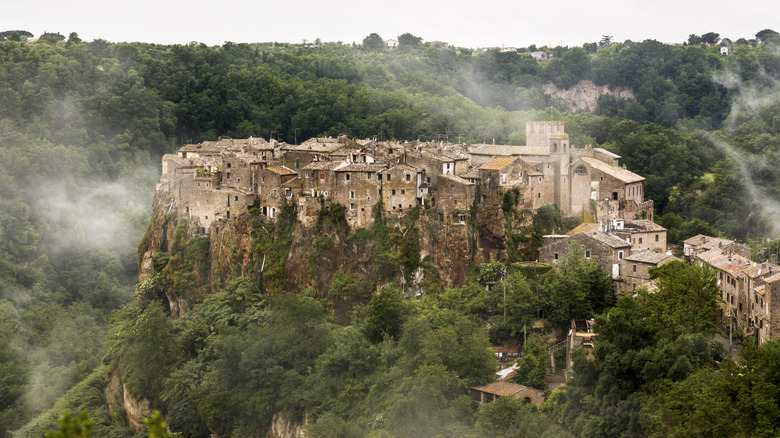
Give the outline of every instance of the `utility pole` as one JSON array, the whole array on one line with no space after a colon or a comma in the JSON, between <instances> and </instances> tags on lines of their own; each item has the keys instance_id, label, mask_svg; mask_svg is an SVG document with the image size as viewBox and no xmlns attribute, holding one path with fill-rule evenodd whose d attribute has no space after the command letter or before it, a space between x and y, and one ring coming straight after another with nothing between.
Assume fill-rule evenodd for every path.
<instances>
[{"instance_id":1,"label":"utility pole","mask_svg":"<svg viewBox=\"0 0 780 438\"><path fill-rule=\"evenodd\" d=\"M507 312L506 305L506 284L507 280L506 271L506 266L505 264L503 270L504 282L503 280L504 285L503 302L504 312L504 316L503 320L505 324L506 321L506 316Z\"/></svg>"}]
</instances>

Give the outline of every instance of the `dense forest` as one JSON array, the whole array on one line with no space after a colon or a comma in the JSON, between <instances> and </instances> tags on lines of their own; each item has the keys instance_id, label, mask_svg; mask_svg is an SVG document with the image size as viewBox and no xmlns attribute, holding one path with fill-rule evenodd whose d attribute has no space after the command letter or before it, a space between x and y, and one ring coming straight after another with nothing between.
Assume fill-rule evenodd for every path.
<instances>
[{"instance_id":1,"label":"dense forest","mask_svg":"<svg viewBox=\"0 0 780 438\"><path fill-rule=\"evenodd\" d=\"M131 436L122 412L106 408L105 389L109 374L120 373L129 394L149 400L180 436L253 436L266 429L279 412L292 421L306 419L307 436L643 436L776 435L780 417L778 344L744 345L738 360L713 361L724 351L710 340L719 329L712 275L679 264L659 272L660 293L616 300L609 295L608 278L582 259L567 260L564 269L532 274L519 264L474 266L465 285L427 284L423 300L405 300L392 284L375 294L341 276L331 290L356 289L363 294L347 328L337 325L327 295L320 290L294 294L268 290L249 277L234 279L183 317L172 320L160 303L158 290L191 265L185 262L203 242L182 235L181 254L154 261L156 275L139 286L137 246L149 224L154 186L160 174L160 156L188 142L255 136L295 143L317 135L345 135L356 138L444 140L472 143L524 144L526 120L563 120L575 146L590 144L619 153L629 169L645 177L645 197L654 200L657 221L668 229L671 244L701 232L747 241L759 260L780 232L778 165L780 42L771 31L730 43L728 56L699 36L678 47L653 41L588 43L580 47L540 47L553 59L539 62L528 54L537 47L508 52L436 47L407 36L394 51L380 45L286 44L162 45L81 40L77 35L47 34L34 41L18 31L0 35L0 436L40 436L64 410L88 409L97 436ZM528 336L517 382L539 387L546 336L521 330L541 318L552 328L595 316L600 340L593 359L578 358L573 379L539 408L503 400L477 408L463 390L467 385L492 380L495 363L486 346ZM573 112L569 102L544 92L546 85L566 89L582 83L632 90L633 99L601 94L595 112ZM547 210L538 220L536 234L566 222ZM386 243L392 239L380 223L364 237ZM507 285L507 301L484 288L487 282ZM261 218L248 218L261 228Z\"/></svg>"}]
</instances>

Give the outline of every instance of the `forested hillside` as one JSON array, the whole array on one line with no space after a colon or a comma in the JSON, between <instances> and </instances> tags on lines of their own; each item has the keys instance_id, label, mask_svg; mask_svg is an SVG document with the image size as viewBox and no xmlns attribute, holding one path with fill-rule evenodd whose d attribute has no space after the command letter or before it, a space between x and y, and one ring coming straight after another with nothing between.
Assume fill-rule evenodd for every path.
<instances>
[{"instance_id":1,"label":"forested hillside","mask_svg":"<svg viewBox=\"0 0 780 438\"><path fill-rule=\"evenodd\" d=\"M19 436L39 436L63 408L88 407L101 436L130 436L122 412L108 412L104 392L111 371L122 375L128 391L164 411L173 430L187 436L246 436L266 429L280 411L290 422L307 418L309 436L510 436L508 429L531 435L574 436L756 434L776 434L778 405L774 342L754 352L747 348L740 363L710 361L717 348L706 341L717 323L678 327L658 313L675 297L622 299L598 320L604 342L593 361L581 361L575 380L540 409L501 401L477 411L461 391L466 384L486 382L493 374L487 344L518 338L521 325L541 316L562 327L568 319L592 317L611 308L597 274L573 260L568 272L547 274L531 286L527 271L509 266L509 324L493 321L505 304L483 286L499 280L495 265L474 266L464 285L429 284L424 300L406 302L392 285L373 295L344 275L332 289L357 295L351 330L338 326L324 290L298 294L270 293L251 278L236 278L181 319L170 319L153 290L136 287L139 264L137 247L149 224L154 186L160 175L160 157L189 142L255 136L297 143L317 135L524 145L526 120L563 120L575 146L590 144L619 153L630 170L645 177L646 197L654 200L657 221L668 229L671 244L701 232L749 241L760 259L762 247L780 234L779 209L780 53L777 39L734 42L727 57L714 45L673 46L652 41L542 48L554 58L538 62L527 53L441 48L413 41L394 50L332 43L298 45L278 43L168 46L52 37L29 41L11 32L0 39L0 437L25 426ZM631 91L634 100L601 95L595 113L572 112L570 102L542 93L548 83L565 90L583 82ZM525 384L534 383L542 346L526 358ZM358 237L373 244L393 242L389 230L377 229ZM175 275L180 258L165 272L167 260L158 260L159 274ZM395 264L409 248L394 253L385 248ZM689 278L695 274L670 270L665 275ZM686 408L693 402L707 405L706 412ZM192 253L198 242L181 241Z\"/></svg>"}]
</instances>

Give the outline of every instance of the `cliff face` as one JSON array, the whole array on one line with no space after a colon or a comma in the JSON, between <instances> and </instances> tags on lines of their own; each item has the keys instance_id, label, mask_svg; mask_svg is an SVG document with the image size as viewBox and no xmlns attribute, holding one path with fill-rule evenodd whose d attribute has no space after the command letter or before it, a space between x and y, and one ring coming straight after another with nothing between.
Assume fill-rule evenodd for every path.
<instances>
[{"instance_id":1,"label":"cliff face","mask_svg":"<svg viewBox=\"0 0 780 438\"><path fill-rule=\"evenodd\" d=\"M261 283L265 290L299 292L309 289L318 297L329 300L340 323L348 325L353 305L358 302L367 303L374 292L389 284L398 284L409 298L421 292L423 284L459 285L465 282L470 264L505 258L504 216L500 210L481 212L465 223L459 224L439 221L434 213L416 209L403 217L376 221L370 228L350 229L339 206L324 210L316 222L300 223L292 206L272 221L251 212L223 221L203 235L183 217L178 217L163 194L155 198L154 213L146 234L139 247L141 270L139 281L150 279L156 272L161 275L164 293L173 317L184 315L206 294L217 292L234 277L249 276Z\"/></svg>"},{"instance_id":2,"label":"cliff face","mask_svg":"<svg viewBox=\"0 0 780 438\"><path fill-rule=\"evenodd\" d=\"M597 85L589 80L583 80L569 89L562 89L551 83L545 84L543 90L544 94L564 99L570 104L572 111L577 111L584 110L595 114L598 107L598 101L601 96L605 94L612 95L619 99L627 99L631 100L636 99L631 89L623 87L611 87L604 85Z\"/></svg>"}]
</instances>

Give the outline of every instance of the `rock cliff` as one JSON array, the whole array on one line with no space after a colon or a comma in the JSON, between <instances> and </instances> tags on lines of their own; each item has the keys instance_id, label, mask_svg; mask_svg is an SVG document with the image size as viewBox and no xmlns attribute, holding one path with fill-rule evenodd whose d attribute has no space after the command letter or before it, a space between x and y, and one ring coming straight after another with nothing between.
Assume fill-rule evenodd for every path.
<instances>
[{"instance_id":1,"label":"rock cliff","mask_svg":"<svg viewBox=\"0 0 780 438\"><path fill-rule=\"evenodd\" d=\"M612 87L604 85L597 85L589 80L583 80L572 87L567 89L562 89L551 83L545 84L543 88L544 94L564 99L570 104L572 111L579 111L584 110L595 114L598 107L598 101L601 96L605 94L612 95L619 99L627 99L631 100L636 99L631 89L623 87Z\"/></svg>"}]
</instances>

